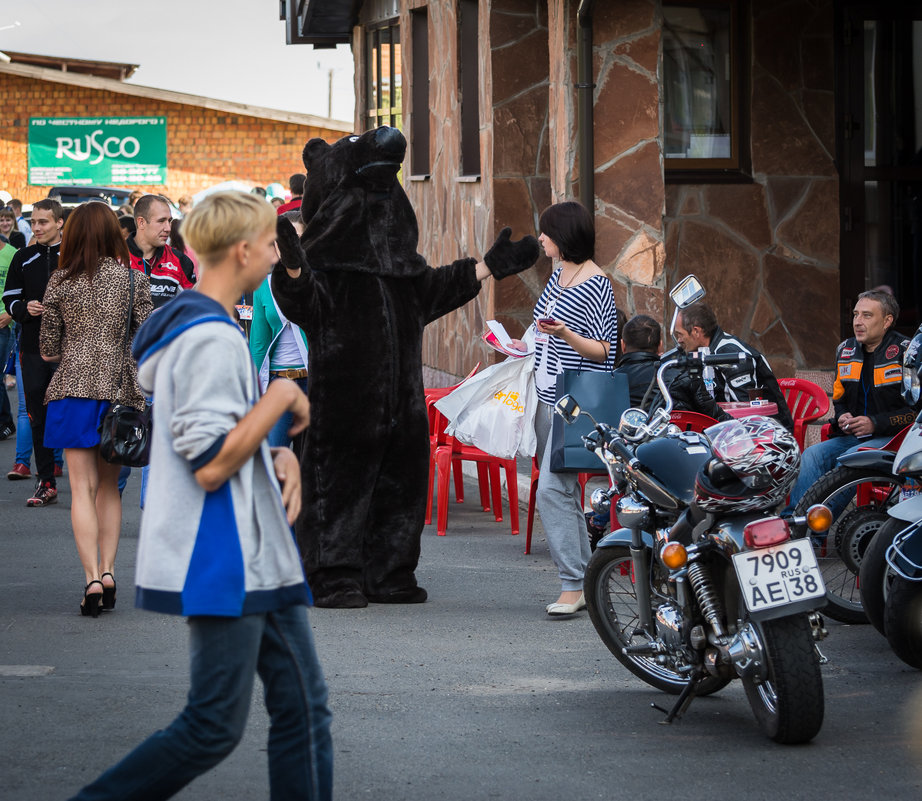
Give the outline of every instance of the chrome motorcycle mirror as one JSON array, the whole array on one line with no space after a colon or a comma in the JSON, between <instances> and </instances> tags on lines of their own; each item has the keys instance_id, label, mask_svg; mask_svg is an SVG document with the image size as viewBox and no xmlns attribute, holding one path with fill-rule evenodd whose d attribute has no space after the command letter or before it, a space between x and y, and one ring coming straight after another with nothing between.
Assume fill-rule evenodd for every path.
<instances>
[{"instance_id":1,"label":"chrome motorcycle mirror","mask_svg":"<svg viewBox=\"0 0 922 801\"><path fill-rule=\"evenodd\" d=\"M677 345L679 343L674 334L679 310L684 309L702 298L706 295L706 291L695 275L691 274L682 279L669 293L675 307L669 331Z\"/></svg>"},{"instance_id":2,"label":"chrome motorcycle mirror","mask_svg":"<svg viewBox=\"0 0 922 801\"><path fill-rule=\"evenodd\" d=\"M555 413L562 417L567 424L573 424L581 414L580 406L574 397L570 395L565 395L558 400L555 405Z\"/></svg>"}]
</instances>

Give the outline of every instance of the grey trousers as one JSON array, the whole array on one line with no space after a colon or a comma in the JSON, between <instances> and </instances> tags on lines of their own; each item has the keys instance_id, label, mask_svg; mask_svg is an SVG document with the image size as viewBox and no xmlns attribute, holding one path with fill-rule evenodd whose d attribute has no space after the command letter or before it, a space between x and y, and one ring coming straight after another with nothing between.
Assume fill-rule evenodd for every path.
<instances>
[{"instance_id":1,"label":"grey trousers","mask_svg":"<svg viewBox=\"0 0 922 801\"><path fill-rule=\"evenodd\" d=\"M536 456L540 471L536 502L537 507L546 535L550 554L557 568L563 591L581 591L586 566L591 554L577 473L553 473L550 469L550 436L553 407L539 401L535 421L537 444Z\"/></svg>"}]
</instances>

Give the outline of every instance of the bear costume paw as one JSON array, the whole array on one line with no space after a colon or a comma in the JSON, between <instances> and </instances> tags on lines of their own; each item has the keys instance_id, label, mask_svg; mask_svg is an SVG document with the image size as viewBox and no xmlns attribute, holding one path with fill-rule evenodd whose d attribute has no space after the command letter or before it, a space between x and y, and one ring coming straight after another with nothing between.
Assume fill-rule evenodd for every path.
<instances>
[{"instance_id":1,"label":"bear costume paw","mask_svg":"<svg viewBox=\"0 0 922 801\"><path fill-rule=\"evenodd\" d=\"M290 221L284 217L279 217L276 224L277 242L282 263L287 269L294 270L300 269L305 270L309 267L296 230Z\"/></svg>"},{"instance_id":2,"label":"bear costume paw","mask_svg":"<svg viewBox=\"0 0 922 801\"><path fill-rule=\"evenodd\" d=\"M501 279L521 272L533 266L537 260L540 252L538 241L532 236L526 236L517 241L511 241L511 227L505 227L500 232L493 245L484 257L484 261L495 279Z\"/></svg>"}]
</instances>

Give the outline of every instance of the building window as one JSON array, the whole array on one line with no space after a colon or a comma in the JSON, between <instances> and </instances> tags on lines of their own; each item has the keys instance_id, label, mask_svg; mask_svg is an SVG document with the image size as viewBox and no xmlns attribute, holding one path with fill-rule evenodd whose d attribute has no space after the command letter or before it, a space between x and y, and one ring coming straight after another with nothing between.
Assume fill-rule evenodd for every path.
<instances>
[{"instance_id":1,"label":"building window","mask_svg":"<svg viewBox=\"0 0 922 801\"><path fill-rule=\"evenodd\" d=\"M748 107L744 108L748 72L745 68L748 44L740 20L744 4L735 0L715 0L711 2L674 2L663 6L664 156L668 179L685 181L746 174L749 168L748 125Z\"/></svg>"},{"instance_id":2,"label":"building window","mask_svg":"<svg viewBox=\"0 0 922 801\"><path fill-rule=\"evenodd\" d=\"M480 174L479 63L478 22L478 0L459 0L458 9L458 62L461 121L461 174L465 176L475 176Z\"/></svg>"},{"instance_id":3,"label":"building window","mask_svg":"<svg viewBox=\"0 0 922 801\"><path fill-rule=\"evenodd\" d=\"M393 24L368 30L366 34L366 74L367 78L366 95L367 110L366 119L367 130L383 125L402 128L401 106L402 96L400 35L399 26Z\"/></svg>"},{"instance_id":4,"label":"building window","mask_svg":"<svg viewBox=\"0 0 922 801\"><path fill-rule=\"evenodd\" d=\"M412 107L410 145L410 168L413 175L421 176L428 175L430 170L429 155L430 132L429 119L429 54L428 31L428 13L426 7L411 11L412 39Z\"/></svg>"}]
</instances>

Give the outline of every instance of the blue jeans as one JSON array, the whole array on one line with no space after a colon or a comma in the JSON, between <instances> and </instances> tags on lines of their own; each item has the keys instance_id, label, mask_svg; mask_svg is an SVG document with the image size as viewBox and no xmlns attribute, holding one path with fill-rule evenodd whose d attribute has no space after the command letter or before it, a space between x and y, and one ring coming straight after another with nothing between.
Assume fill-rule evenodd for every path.
<instances>
[{"instance_id":1,"label":"blue jeans","mask_svg":"<svg viewBox=\"0 0 922 801\"><path fill-rule=\"evenodd\" d=\"M803 452L799 476L791 491L789 504L784 511L788 512L792 511L808 489L820 478L835 467L838 457L861 447L879 449L889 441L891 437L874 437L862 440L850 435L835 437L812 445Z\"/></svg>"},{"instance_id":2,"label":"blue jeans","mask_svg":"<svg viewBox=\"0 0 922 801\"><path fill-rule=\"evenodd\" d=\"M288 431L291 427L293 422L293 415L289 412L284 412L270 431L267 437L268 442L271 447L289 447L292 443L292 438L288 435ZM288 379L294 381L305 394L307 393L307 378L300 379ZM276 379L278 377L270 377L269 383Z\"/></svg>"},{"instance_id":3,"label":"blue jeans","mask_svg":"<svg viewBox=\"0 0 922 801\"><path fill-rule=\"evenodd\" d=\"M154 733L121 761L75 795L72 801L128 800L147 801L169 798L198 776L222 761L240 741L245 727L255 675L259 673L270 718L268 745L270 796L271 801L327 801L332 798L332 745L326 685L315 651L305 606L293 606L281 611L238 618L190 617L191 685L185 709L167 729Z\"/></svg>"}]
</instances>

